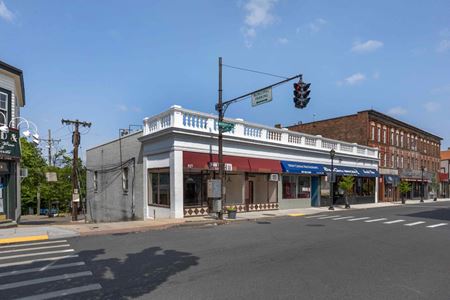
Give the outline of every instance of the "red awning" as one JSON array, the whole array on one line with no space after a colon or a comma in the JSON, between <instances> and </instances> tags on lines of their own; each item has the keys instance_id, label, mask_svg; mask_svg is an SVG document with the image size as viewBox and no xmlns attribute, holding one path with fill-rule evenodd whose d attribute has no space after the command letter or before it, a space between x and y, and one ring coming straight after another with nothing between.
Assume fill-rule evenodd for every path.
<instances>
[{"instance_id":1,"label":"red awning","mask_svg":"<svg viewBox=\"0 0 450 300\"><path fill-rule=\"evenodd\" d=\"M232 171L254 172L261 173L282 173L280 161L276 160L231 156L224 155L223 160L226 165L226 169L231 167ZM218 169L218 155L214 154L190 152L184 151L183 154L183 164L184 168L195 169L202 169L211 170Z\"/></svg>"},{"instance_id":2,"label":"red awning","mask_svg":"<svg viewBox=\"0 0 450 300\"><path fill-rule=\"evenodd\" d=\"M449 179L449 174L445 173L438 173L439 175L439 181L442 182L447 182Z\"/></svg>"}]
</instances>

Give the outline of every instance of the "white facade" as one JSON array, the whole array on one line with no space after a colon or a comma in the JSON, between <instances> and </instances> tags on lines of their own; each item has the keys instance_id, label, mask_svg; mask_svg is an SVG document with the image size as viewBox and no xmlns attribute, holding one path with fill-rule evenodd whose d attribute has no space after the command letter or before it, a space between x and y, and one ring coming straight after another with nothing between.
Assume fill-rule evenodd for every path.
<instances>
[{"instance_id":1,"label":"white facade","mask_svg":"<svg viewBox=\"0 0 450 300\"><path fill-rule=\"evenodd\" d=\"M144 119L143 135L140 139L143 147L144 205L145 218L183 218L184 214L183 207L184 196L183 185L183 151L213 154L218 153L217 138L218 134L217 121L217 116L184 109L178 106L172 106L169 110L153 117ZM234 130L224 134L223 154L230 156L321 164L330 164L330 158L329 153L332 148L336 151L335 166L363 168L378 170L378 149L306 134L266 126L247 122L241 119L226 119L225 121L235 124ZM170 170L170 208L148 205L151 196L149 180L149 170L156 170L163 169ZM375 202L378 198L378 180L375 180ZM275 190L269 189L264 195L273 194ZM234 183L239 190L244 188L238 183ZM259 181L255 179L255 186ZM236 194L236 189L232 192Z\"/></svg>"}]
</instances>

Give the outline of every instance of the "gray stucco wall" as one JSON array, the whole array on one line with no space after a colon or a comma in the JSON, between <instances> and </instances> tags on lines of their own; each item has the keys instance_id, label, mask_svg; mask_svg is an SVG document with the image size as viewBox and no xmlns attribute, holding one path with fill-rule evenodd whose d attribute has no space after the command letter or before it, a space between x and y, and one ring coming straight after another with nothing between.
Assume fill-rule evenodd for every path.
<instances>
[{"instance_id":1,"label":"gray stucco wall","mask_svg":"<svg viewBox=\"0 0 450 300\"><path fill-rule=\"evenodd\" d=\"M122 221L136 219L141 221L144 217L143 188L143 168L142 145L138 138L142 136L142 131L124 136L120 139L115 140L88 150L86 152L87 180L87 217L89 221L96 222L101 222ZM122 171L123 167L128 167L128 192L123 192L122 179ZM97 191L94 190L94 176L95 170L97 173ZM122 161L120 158L120 151L122 154Z\"/></svg>"}]
</instances>

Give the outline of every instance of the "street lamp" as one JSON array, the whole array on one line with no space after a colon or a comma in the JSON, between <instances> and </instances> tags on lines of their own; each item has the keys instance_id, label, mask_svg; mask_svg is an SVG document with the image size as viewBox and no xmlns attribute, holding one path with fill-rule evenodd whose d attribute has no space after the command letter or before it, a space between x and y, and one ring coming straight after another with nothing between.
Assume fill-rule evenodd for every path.
<instances>
[{"instance_id":1,"label":"street lamp","mask_svg":"<svg viewBox=\"0 0 450 300\"><path fill-rule=\"evenodd\" d=\"M424 202L424 177L423 179L424 175L424 168L425 170L424 166L421 166L421 197L420 202Z\"/></svg>"},{"instance_id":2,"label":"street lamp","mask_svg":"<svg viewBox=\"0 0 450 300\"><path fill-rule=\"evenodd\" d=\"M330 195L331 201L330 205L329 210L334 210L334 193L333 189L334 179L334 164L335 150L333 149L330 150L331 165L331 169L330 184Z\"/></svg>"}]
</instances>

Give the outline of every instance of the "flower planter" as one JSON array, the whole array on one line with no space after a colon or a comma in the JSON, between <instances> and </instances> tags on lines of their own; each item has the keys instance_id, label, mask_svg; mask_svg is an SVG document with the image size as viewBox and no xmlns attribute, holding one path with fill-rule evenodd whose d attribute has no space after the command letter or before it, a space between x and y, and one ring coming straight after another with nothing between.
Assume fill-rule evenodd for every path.
<instances>
[{"instance_id":1,"label":"flower planter","mask_svg":"<svg viewBox=\"0 0 450 300\"><path fill-rule=\"evenodd\" d=\"M236 219L236 215L237 211L235 210L231 211L230 209L228 212L227 210L228 215L228 219Z\"/></svg>"}]
</instances>

